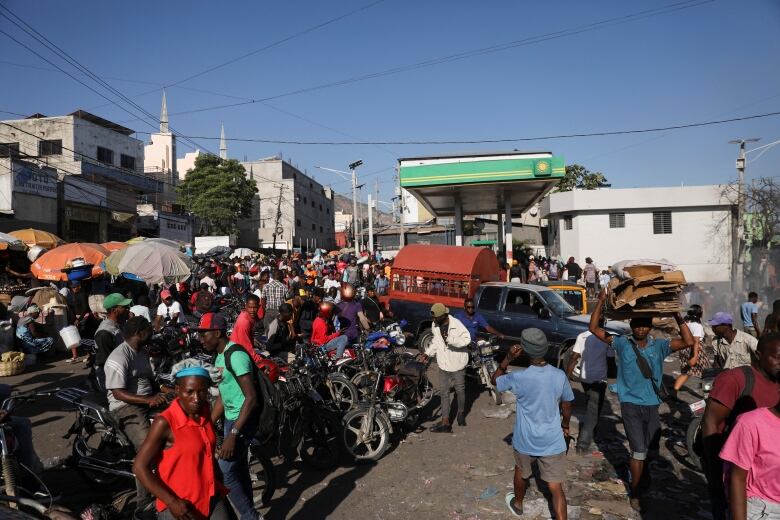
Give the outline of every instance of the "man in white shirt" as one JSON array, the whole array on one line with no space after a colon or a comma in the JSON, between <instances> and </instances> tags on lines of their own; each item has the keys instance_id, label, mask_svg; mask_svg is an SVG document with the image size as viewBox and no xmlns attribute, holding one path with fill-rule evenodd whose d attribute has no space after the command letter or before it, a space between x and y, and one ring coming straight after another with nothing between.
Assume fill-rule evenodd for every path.
<instances>
[{"instance_id":1,"label":"man in white shirt","mask_svg":"<svg viewBox=\"0 0 780 520\"><path fill-rule=\"evenodd\" d=\"M333 287L340 290L341 284L337 278L337 274L334 269L329 273L328 278L324 280L323 284L323 288L326 294L327 294L330 288Z\"/></svg>"},{"instance_id":2,"label":"man in white shirt","mask_svg":"<svg viewBox=\"0 0 780 520\"><path fill-rule=\"evenodd\" d=\"M574 345L566 371L568 378L572 379L575 368L581 359L579 377L583 390L587 397L586 414L584 421L580 424L576 450L579 455L584 455L589 451L604 402L605 393L607 386L607 357L614 357L613 349L595 336L589 330L578 335ZM605 326L605 320L602 320L601 327Z\"/></svg>"},{"instance_id":3,"label":"man in white shirt","mask_svg":"<svg viewBox=\"0 0 780 520\"><path fill-rule=\"evenodd\" d=\"M214 279L210 277L210 271L207 271L205 275L201 278L200 283L208 285L209 289L212 293L216 293L217 289L217 287L216 283Z\"/></svg>"},{"instance_id":4,"label":"man in white shirt","mask_svg":"<svg viewBox=\"0 0 780 520\"><path fill-rule=\"evenodd\" d=\"M168 290L164 290L159 294L163 302L158 306L155 319L155 329L160 330L164 325L171 324L182 324L186 323L181 306L178 301L174 300L170 291Z\"/></svg>"},{"instance_id":5,"label":"man in white shirt","mask_svg":"<svg viewBox=\"0 0 780 520\"><path fill-rule=\"evenodd\" d=\"M457 418L459 426L466 426L464 413L465 399L465 369L469 360L469 348L471 341L471 336L467 328L457 319L449 315L449 309L441 303L435 303L431 309L433 338L424 355L425 360L431 356L435 356L439 370L438 379L439 383L438 388L441 401L441 422L430 429L432 432L439 433L443 432L452 433L452 428L450 422L450 388L454 383L457 402Z\"/></svg>"}]
</instances>

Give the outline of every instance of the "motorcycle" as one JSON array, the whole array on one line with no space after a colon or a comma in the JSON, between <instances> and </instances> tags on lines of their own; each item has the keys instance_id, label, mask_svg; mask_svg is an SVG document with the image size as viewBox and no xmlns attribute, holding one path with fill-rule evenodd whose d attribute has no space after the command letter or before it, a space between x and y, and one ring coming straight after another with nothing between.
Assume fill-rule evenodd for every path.
<instances>
[{"instance_id":1,"label":"motorcycle","mask_svg":"<svg viewBox=\"0 0 780 520\"><path fill-rule=\"evenodd\" d=\"M17 455L19 447L12 421L6 420L0 424L0 465L2 469L2 491L5 496L25 500L15 500L9 501L9 507L16 508L21 505L39 512L39 507L28 501L45 501L49 503L47 509L51 507L53 501L51 493L48 488L32 469L22 464ZM17 408L19 404L55 394L56 391L42 392L30 391L13 394L2 402L2 410L9 415ZM34 484L38 489L28 489L23 486L28 482Z\"/></svg>"},{"instance_id":2,"label":"motorcycle","mask_svg":"<svg viewBox=\"0 0 780 520\"><path fill-rule=\"evenodd\" d=\"M375 461L380 459L389 447L390 436L394 431L392 423L404 423L409 426L416 424L419 412L430 402L433 396L433 387L427 377L427 364L417 361L413 354L392 354L375 358L378 366L366 378L374 384L367 401L362 403L358 408L349 412L344 416L342 438L345 449L358 461Z\"/></svg>"},{"instance_id":3,"label":"motorcycle","mask_svg":"<svg viewBox=\"0 0 780 520\"><path fill-rule=\"evenodd\" d=\"M356 387L348 377L336 369L340 360L335 360L332 352L326 352L319 348L299 343L296 347L296 360L305 367L314 389L340 412L344 413L356 407L359 401L359 393Z\"/></svg>"},{"instance_id":4,"label":"motorcycle","mask_svg":"<svg viewBox=\"0 0 780 520\"><path fill-rule=\"evenodd\" d=\"M486 387L493 403L497 405L501 404L502 398L490 379L497 368L497 364L495 360L495 354L498 349L499 339L493 335L485 338L479 338L472 342L470 352L470 356L469 367L473 373L468 375L479 380L482 385Z\"/></svg>"},{"instance_id":5,"label":"motorcycle","mask_svg":"<svg viewBox=\"0 0 780 520\"><path fill-rule=\"evenodd\" d=\"M701 381L701 388L703 395L702 399L688 405L693 417L687 428L686 435L686 446L691 463L700 470L702 470L701 458L702 452L701 424L703 419L707 399L711 390L715 378L723 370L718 368L712 368L703 370Z\"/></svg>"}]
</instances>

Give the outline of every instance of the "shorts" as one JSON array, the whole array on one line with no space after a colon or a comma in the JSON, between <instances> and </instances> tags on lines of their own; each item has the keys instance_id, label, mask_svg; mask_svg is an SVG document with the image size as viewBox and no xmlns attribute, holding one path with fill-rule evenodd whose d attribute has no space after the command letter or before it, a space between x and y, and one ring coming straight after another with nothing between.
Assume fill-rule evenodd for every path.
<instances>
[{"instance_id":1,"label":"shorts","mask_svg":"<svg viewBox=\"0 0 780 520\"><path fill-rule=\"evenodd\" d=\"M628 439L631 452L631 457L637 460L645 460L651 443L653 439L660 427L660 423L657 405L639 405L632 403L621 403L621 412L625 433Z\"/></svg>"},{"instance_id":2,"label":"shorts","mask_svg":"<svg viewBox=\"0 0 780 520\"><path fill-rule=\"evenodd\" d=\"M526 480L532 476L532 465L535 460L539 466L540 477L546 482L551 483L561 483L565 481L566 473L566 456L565 452L554 455L546 456L534 456L523 454L513 449L515 464L520 470L522 478Z\"/></svg>"}]
</instances>

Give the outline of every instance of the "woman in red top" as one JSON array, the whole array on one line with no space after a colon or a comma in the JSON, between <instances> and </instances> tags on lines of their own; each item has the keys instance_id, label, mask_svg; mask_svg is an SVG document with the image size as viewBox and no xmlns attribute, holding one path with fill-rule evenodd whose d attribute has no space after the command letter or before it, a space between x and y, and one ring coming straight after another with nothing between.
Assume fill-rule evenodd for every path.
<instances>
[{"instance_id":1,"label":"woman in red top","mask_svg":"<svg viewBox=\"0 0 780 520\"><path fill-rule=\"evenodd\" d=\"M229 518L225 497L227 490L220 480L215 460L216 437L211 419L208 398L210 379L209 372L203 367L189 367L178 371L175 376L175 386L176 398L167 409L155 418L149 433L134 462L133 470L144 487L157 497L156 506L159 519L172 520L225 520ZM153 466L157 466L157 473L153 472Z\"/></svg>"}]
</instances>

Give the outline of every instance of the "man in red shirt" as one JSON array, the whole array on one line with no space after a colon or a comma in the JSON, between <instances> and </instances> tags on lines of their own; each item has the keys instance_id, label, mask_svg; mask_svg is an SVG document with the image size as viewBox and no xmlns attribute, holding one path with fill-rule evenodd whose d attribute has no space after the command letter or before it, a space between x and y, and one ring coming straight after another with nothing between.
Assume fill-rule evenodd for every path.
<instances>
[{"instance_id":1,"label":"man in red shirt","mask_svg":"<svg viewBox=\"0 0 780 520\"><path fill-rule=\"evenodd\" d=\"M327 351L336 350L336 357L340 358L343 354L349 342L347 336L343 335L338 331L335 331L332 318L333 306L328 303L322 303L319 314L312 324L311 343L316 346L322 348Z\"/></svg>"},{"instance_id":2,"label":"man in red shirt","mask_svg":"<svg viewBox=\"0 0 780 520\"><path fill-rule=\"evenodd\" d=\"M763 337L759 340L757 348L758 360L754 360L751 366L741 366L727 370L719 375L715 380L708 399L702 423L702 442L703 446L702 461L710 490L713 515L714 520L724 519L727 504L723 484L723 463L718 455L738 415L757 408L774 407L780 397L780 385L777 380L780 375L780 335L771 334Z\"/></svg>"},{"instance_id":3,"label":"man in red shirt","mask_svg":"<svg viewBox=\"0 0 780 520\"><path fill-rule=\"evenodd\" d=\"M249 294L247 297L244 310L239 315L232 330L229 340L234 343L241 345L247 352L256 366L260 366L263 359L261 355L254 350L254 328L258 320L258 312L260 305L260 300L255 294Z\"/></svg>"}]
</instances>

